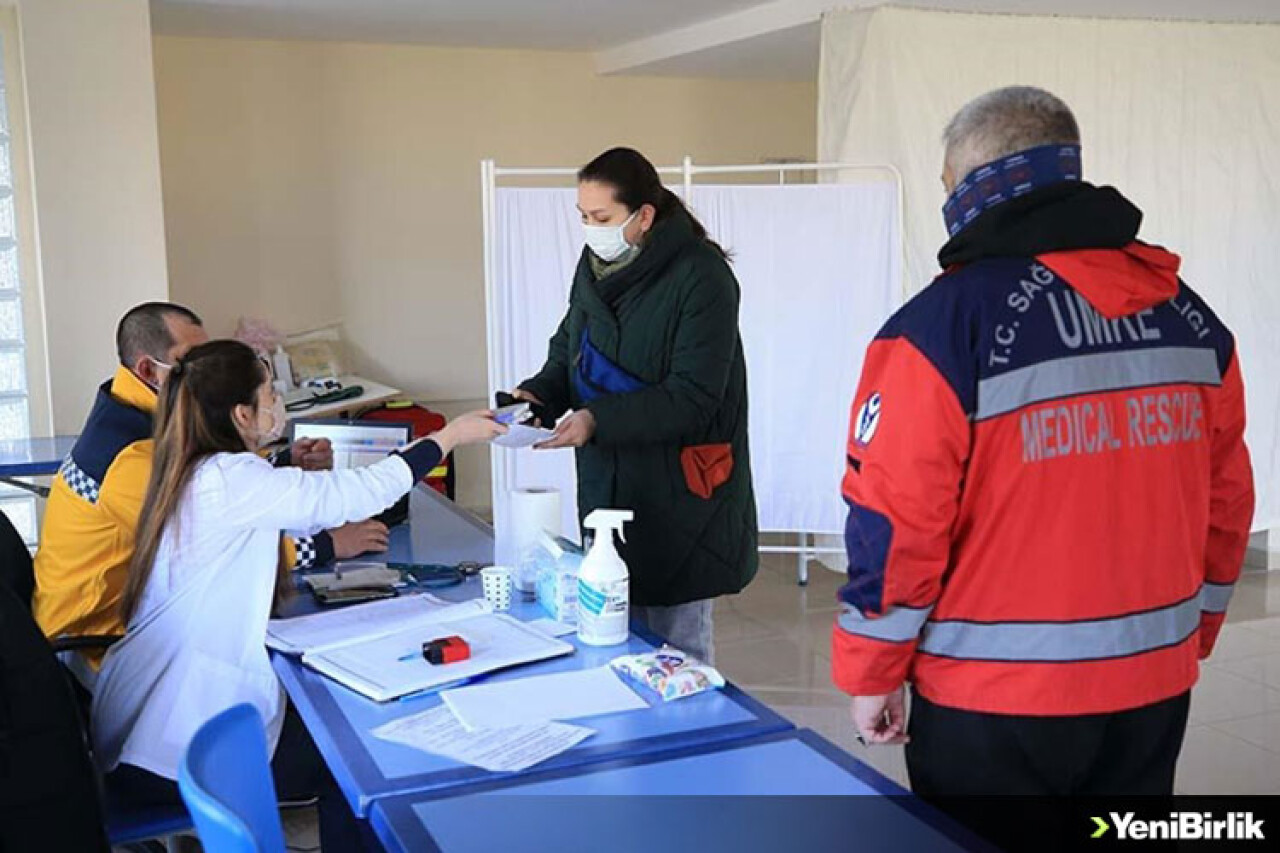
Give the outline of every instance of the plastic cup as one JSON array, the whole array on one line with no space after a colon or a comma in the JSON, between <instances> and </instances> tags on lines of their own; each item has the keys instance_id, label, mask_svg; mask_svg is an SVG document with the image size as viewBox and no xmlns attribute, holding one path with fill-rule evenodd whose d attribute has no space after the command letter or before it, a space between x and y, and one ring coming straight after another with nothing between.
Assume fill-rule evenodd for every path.
<instances>
[{"instance_id":1,"label":"plastic cup","mask_svg":"<svg viewBox=\"0 0 1280 853\"><path fill-rule=\"evenodd\" d=\"M512 595L512 569L505 567L494 566L482 569L480 573L484 600L489 602L495 612L504 612L510 610Z\"/></svg>"}]
</instances>

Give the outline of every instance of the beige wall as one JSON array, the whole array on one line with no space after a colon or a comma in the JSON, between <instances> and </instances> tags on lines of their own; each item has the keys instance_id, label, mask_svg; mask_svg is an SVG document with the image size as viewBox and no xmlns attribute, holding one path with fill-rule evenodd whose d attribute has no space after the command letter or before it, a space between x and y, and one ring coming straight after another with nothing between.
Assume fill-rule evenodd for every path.
<instances>
[{"instance_id":1,"label":"beige wall","mask_svg":"<svg viewBox=\"0 0 1280 853\"><path fill-rule=\"evenodd\" d=\"M17 4L36 226L35 268L24 269L24 288L38 288L43 302L48 377L55 431L78 433L98 385L115 364L113 330L116 319L134 303L167 296L166 261L148 1L22 0ZM33 410L33 428L47 427L47 416ZM19 164L17 173L21 179L26 164Z\"/></svg>"},{"instance_id":2,"label":"beige wall","mask_svg":"<svg viewBox=\"0 0 1280 853\"><path fill-rule=\"evenodd\" d=\"M506 165L577 165L613 144L632 144L659 162L676 162L687 153L703 162L750 163L771 156L812 157L815 149L816 87L810 84L597 77L587 55L571 54L158 37L155 56L172 297L201 311L214 333L230 332L240 314L266 316L288 331L343 320L358 370L406 389L449 413L482 402L487 385L478 162L491 157ZM487 459L475 453L463 458L462 502L472 505L488 503Z\"/></svg>"}]
</instances>

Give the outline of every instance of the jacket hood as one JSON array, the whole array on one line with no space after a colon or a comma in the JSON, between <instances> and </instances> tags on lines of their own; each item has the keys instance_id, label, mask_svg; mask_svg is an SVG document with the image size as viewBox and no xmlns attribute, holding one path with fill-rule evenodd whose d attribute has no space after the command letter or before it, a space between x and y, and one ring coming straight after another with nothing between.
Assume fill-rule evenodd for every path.
<instances>
[{"instance_id":1,"label":"jacket hood","mask_svg":"<svg viewBox=\"0 0 1280 853\"><path fill-rule=\"evenodd\" d=\"M1097 187L1085 182L1063 182L1050 185L988 210L948 241L939 252L939 261L946 269L996 257L1035 257L1077 290L1095 309L1108 318L1127 316L1174 298L1179 289L1179 256L1136 239L1143 213L1113 187Z\"/></svg>"},{"instance_id":2,"label":"jacket hood","mask_svg":"<svg viewBox=\"0 0 1280 853\"><path fill-rule=\"evenodd\" d=\"M1178 272L1181 260L1179 256L1162 248L1135 241L1120 249L1086 249L1046 253L1036 256L1038 260L1062 278L1104 316L1111 319L1127 316L1165 302L1174 297L1179 289Z\"/></svg>"}]
</instances>

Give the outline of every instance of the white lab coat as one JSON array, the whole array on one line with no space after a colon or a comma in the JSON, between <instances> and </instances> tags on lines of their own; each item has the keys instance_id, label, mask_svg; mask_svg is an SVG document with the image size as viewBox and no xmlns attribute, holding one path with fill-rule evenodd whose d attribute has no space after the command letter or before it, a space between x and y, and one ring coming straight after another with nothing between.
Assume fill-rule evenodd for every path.
<instances>
[{"instance_id":1,"label":"white lab coat","mask_svg":"<svg viewBox=\"0 0 1280 853\"><path fill-rule=\"evenodd\" d=\"M266 722L269 747L274 754L285 712L283 692L272 670L264 644L274 592L281 529L335 526L369 517L388 507L413 486L411 467L397 455L361 469L306 473L296 468L276 468L252 453L214 455L198 466L161 541L149 581L125 637L109 650L99 675L92 708L95 754L104 773L125 762L174 780L184 751L199 727L220 712L243 701L255 705Z\"/></svg>"}]
</instances>

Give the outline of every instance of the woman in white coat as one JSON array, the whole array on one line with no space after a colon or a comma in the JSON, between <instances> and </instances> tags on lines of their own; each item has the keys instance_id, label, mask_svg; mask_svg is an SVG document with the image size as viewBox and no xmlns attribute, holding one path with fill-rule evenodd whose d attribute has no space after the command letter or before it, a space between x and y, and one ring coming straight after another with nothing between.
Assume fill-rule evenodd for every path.
<instances>
[{"instance_id":1,"label":"woman in white coat","mask_svg":"<svg viewBox=\"0 0 1280 853\"><path fill-rule=\"evenodd\" d=\"M253 451L279 436L287 420L266 368L250 348L236 341L215 341L194 348L174 365L158 407L154 462L122 605L128 634L109 651L99 677L92 710L95 753L107 777L109 796L131 806L179 802L175 781L182 754L200 725L230 706L247 701L259 709L266 726L278 794L283 798L320 795L321 837L325 849L357 849L354 821L272 671L264 645L266 626L275 602L292 587L279 554L283 529L330 528L369 517L392 505L457 445L490 440L506 431L485 412L461 417L436 434L362 469L319 472L273 467Z\"/></svg>"}]
</instances>

